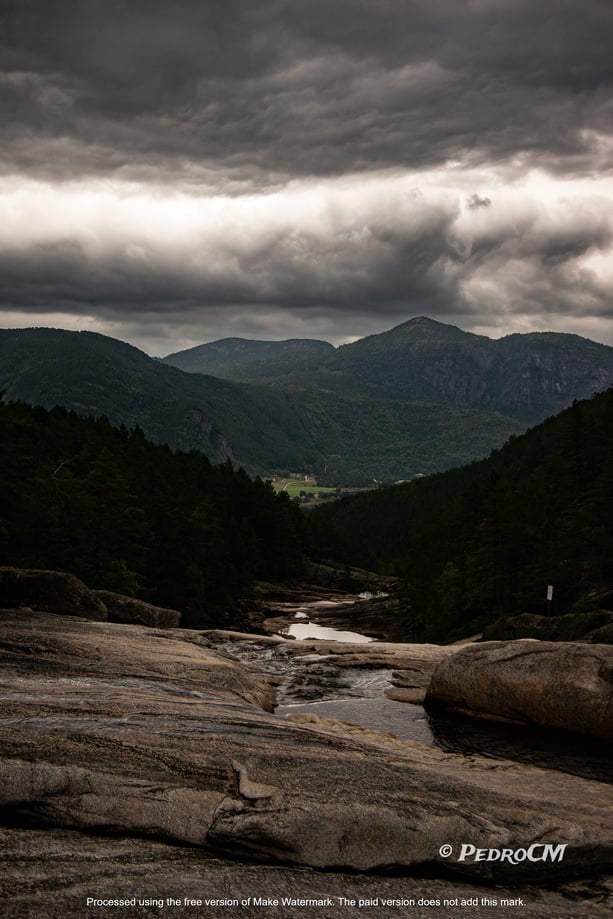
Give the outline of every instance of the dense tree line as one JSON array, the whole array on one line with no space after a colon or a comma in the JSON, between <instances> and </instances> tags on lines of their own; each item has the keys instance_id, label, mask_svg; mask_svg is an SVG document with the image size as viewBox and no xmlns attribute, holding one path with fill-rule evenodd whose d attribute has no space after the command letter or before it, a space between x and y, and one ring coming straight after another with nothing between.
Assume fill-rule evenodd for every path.
<instances>
[{"instance_id":1,"label":"dense tree line","mask_svg":"<svg viewBox=\"0 0 613 919\"><path fill-rule=\"evenodd\" d=\"M248 590L254 578L279 580L298 574L301 566L304 522L300 512L285 494L276 494L266 481L250 479L242 469L235 470L230 463L213 466L201 452L173 452L169 447L150 444L139 429L114 428L106 419L85 419L58 407L50 411L21 403L0 404L0 564L71 571L92 587L110 589L183 611L185 624L195 626L222 620L225 607Z\"/></svg>"},{"instance_id":2,"label":"dense tree line","mask_svg":"<svg viewBox=\"0 0 613 919\"><path fill-rule=\"evenodd\" d=\"M547 584L554 585L554 611L560 614L578 607L593 586L610 583L613 576L613 389L588 400L574 403L571 408L510 441L484 461L402 485L348 498L314 512L310 517L311 551L399 576L408 586L416 612L424 617L428 639L446 639L475 630L498 618L526 611L545 613Z\"/></svg>"}]
</instances>

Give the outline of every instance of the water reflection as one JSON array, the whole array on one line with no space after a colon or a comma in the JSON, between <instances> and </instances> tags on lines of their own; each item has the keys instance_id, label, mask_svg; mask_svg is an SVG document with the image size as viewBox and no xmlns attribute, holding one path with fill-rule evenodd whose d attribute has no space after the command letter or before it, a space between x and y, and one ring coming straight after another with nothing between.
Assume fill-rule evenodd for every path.
<instances>
[{"instance_id":1,"label":"water reflection","mask_svg":"<svg viewBox=\"0 0 613 919\"><path fill-rule=\"evenodd\" d=\"M613 745L578 735L533 727L505 724L493 721L484 721L459 715L447 716L429 713L428 718L435 745L452 752L509 759L543 768L553 769L589 779L611 783L613 779Z\"/></svg>"},{"instance_id":2,"label":"water reflection","mask_svg":"<svg viewBox=\"0 0 613 919\"><path fill-rule=\"evenodd\" d=\"M340 630L329 627L324 627L312 622L295 622L278 632L284 637L292 637L296 639L311 640L323 640L354 643L366 643L374 640L374 639L356 632Z\"/></svg>"},{"instance_id":3,"label":"water reflection","mask_svg":"<svg viewBox=\"0 0 613 919\"><path fill-rule=\"evenodd\" d=\"M394 735L403 740L415 740L456 753L512 760L576 775L588 779L610 783L613 779L613 745L571 734L434 712L425 712L421 706L388 700L383 693L391 686L392 672L386 669L369 670L338 666L331 654L292 655L285 647L266 648L254 639L220 645L229 655L279 679L277 715L283 717L289 713L307 712L360 725ZM303 607L298 618L285 632L299 638L330 638L334 633L334 640L364 642L372 640L358 633L340 631L305 621Z\"/></svg>"},{"instance_id":4,"label":"water reflection","mask_svg":"<svg viewBox=\"0 0 613 919\"><path fill-rule=\"evenodd\" d=\"M296 713L307 713L355 724L388 734L392 734L400 740L414 740L433 746L435 742L423 707L407 703L398 703L383 697L377 698L362 698L336 699L306 704L297 704L281 705L276 708L276 714L282 717Z\"/></svg>"}]
</instances>

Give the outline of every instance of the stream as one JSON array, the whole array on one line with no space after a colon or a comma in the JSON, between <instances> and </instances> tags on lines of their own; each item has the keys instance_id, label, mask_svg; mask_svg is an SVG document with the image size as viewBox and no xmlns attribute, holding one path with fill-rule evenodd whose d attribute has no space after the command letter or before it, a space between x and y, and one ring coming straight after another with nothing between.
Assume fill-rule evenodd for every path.
<instances>
[{"instance_id":1,"label":"stream","mask_svg":"<svg viewBox=\"0 0 613 919\"><path fill-rule=\"evenodd\" d=\"M280 718L295 713L312 713L322 717L353 723L394 736L401 740L412 740L451 752L499 759L504 758L565 772L598 781L611 782L612 747L586 737L524 726L517 726L459 716L432 716L420 705L389 700L384 692L392 686L392 670L339 667L332 659L332 655L313 653L297 656L281 645L271 647L258 642L255 634L252 640L225 642L222 648L226 653L279 680L275 712ZM284 637L362 643L375 640L359 633L322 626L310 620L310 613L316 614L318 606L335 604L326 601L295 608L291 623L279 633Z\"/></svg>"}]
</instances>

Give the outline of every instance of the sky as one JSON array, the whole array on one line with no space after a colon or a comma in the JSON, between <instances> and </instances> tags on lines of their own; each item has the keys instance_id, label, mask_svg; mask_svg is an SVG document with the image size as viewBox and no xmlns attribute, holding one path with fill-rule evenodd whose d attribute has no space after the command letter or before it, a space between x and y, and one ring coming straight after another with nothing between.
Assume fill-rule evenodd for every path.
<instances>
[{"instance_id":1,"label":"sky","mask_svg":"<svg viewBox=\"0 0 613 919\"><path fill-rule=\"evenodd\" d=\"M102 0L0 0L0 327L50 326L103 332L158 356L227 336L267 339L320 338L340 345L422 315L491 337L537 330L569 331L613 346L613 2L607 0Z\"/></svg>"}]
</instances>

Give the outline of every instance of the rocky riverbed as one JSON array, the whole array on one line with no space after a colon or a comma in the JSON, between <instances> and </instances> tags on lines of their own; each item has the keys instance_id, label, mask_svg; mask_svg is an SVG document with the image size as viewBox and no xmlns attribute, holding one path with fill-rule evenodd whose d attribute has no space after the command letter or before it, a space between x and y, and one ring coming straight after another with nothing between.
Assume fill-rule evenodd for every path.
<instances>
[{"instance_id":1,"label":"rocky riverbed","mask_svg":"<svg viewBox=\"0 0 613 919\"><path fill-rule=\"evenodd\" d=\"M354 916L470 916L595 917L610 915L613 847L613 790L609 784L515 762L447 752L334 720L296 713L289 721L272 713L281 679L270 665L276 655L299 659L305 671L332 661L336 668L364 672L382 668L405 675L405 682L428 684L434 671L457 653L457 649L378 643L359 645L125 625L20 609L0 611L0 789L3 872L0 884L3 917L125 916ZM252 663L232 659L241 644L252 647Z\"/></svg>"}]
</instances>

